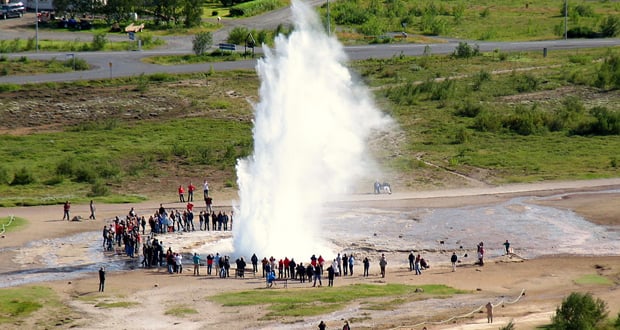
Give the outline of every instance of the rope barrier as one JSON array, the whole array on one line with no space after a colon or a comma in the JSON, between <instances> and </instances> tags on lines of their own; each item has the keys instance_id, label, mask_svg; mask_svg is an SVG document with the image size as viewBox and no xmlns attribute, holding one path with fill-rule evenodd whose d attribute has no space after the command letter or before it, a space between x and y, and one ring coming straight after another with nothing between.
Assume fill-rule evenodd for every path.
<instances>
[{"instance_id":1,"label":"rope barrier","mask_svg":"<svg viewBox=\"0 0 620 330\"><path fill-rule=\"evenodd\" d=\"M6 231L6 227L7 227L12 224L12 223L15 218L12 214L10 217L9 215L9 222L6 224L3 223L2 226L2 228L0 232L0 235L3 235Z\"/></svg>"},{"instance_id":2,"label":"rope barrier","mask_svg":"<svg viewBox=\"0 0 620 330\"><path fill-rule=\"evenodd\" d=\"M447 323L452 321L456 319L465 318L470 316L486 307L482 305L470 312L465 314L454 316L448 319L440 321L425 321L412 325L405 326L401 326L391 329L413 328L421 326L426 324L429 325L438 325ZM503 304L514 304L518 302L525 293L525 289L522 290L518 297L512 301L506 301L503 299L496 304L492 304L493 308L494 308Z\"/></svg>"}]
</instances>

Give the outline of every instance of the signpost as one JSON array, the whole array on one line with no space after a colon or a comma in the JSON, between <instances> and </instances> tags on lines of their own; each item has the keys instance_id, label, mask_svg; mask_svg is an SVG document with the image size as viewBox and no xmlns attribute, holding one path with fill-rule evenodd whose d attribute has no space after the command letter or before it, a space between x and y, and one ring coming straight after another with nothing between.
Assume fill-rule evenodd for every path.
<instances>
[{"instance_id":1,"label":"signpost","mask_svg":"<svg viewBox=\"0 0 620 330\"><path fill-rule=\"evenodd\" d=\"M71 54L66 54L66 58L69 59L70 57L73 61L73 68L74 72L76 70L75 55L74 53L69 53Z\"/></svg>"}]
</instances>

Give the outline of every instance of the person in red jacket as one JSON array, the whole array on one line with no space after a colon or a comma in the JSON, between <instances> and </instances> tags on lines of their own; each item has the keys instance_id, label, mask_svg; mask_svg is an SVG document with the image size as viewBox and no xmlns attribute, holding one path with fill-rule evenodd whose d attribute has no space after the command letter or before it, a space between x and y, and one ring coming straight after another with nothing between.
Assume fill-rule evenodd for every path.
<instances>
[{"instance_id":1,"label":"person in red jacket","mask_svg":"<svg viewBox=\"0 0 620 330\"><path fill-rule=\"evenodd\" d=\"M193 198L195 189L196 187L190 182L188 186L188 202L193 202Z\"/></svg>"},{"instance_id":2,"label":"person in red jacket","mask_svg":"<svg viewBox=\"0 0 620 330\"><path fill-rule=\"evenodd\" d=\"M178 189L179 198L180 202L185 202L184 195L184 189L182 185L180 185Z\"/></svg>"}]
</instances>

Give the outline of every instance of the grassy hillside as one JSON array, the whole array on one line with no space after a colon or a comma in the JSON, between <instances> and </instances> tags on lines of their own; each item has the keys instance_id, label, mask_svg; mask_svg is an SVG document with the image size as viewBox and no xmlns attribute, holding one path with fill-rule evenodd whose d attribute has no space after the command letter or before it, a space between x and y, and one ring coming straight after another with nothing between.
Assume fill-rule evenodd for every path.
<instances>
[{"instance_id":1,"label":"grassy hillside","mask_svg":"<svg viewBox=\"0 0 620 330\"><path fill-rule=\"evenodd\" d=\"M545 58L538 52L477 54L474 46L464 44L454 56L398 57L352 63L352 69L372 88L379 106L395 118L400 127L371 143L378 159L390 172L389 178L398 190L466 185L473 181L488 184L548 180L618 177L620 114L620 62L617 48L552 52ZM101 201L126 202L144 198L173 197L179 184L197 183L208 176L214 190L236 189L235 160L251 153L252 103L257 101L258 79L253 71L172 76L164 74L112 80L19 86L0 85L0 158L0 206L53 203L67 199L84 202L91 198Z\"/></svg>"}]
</instances>

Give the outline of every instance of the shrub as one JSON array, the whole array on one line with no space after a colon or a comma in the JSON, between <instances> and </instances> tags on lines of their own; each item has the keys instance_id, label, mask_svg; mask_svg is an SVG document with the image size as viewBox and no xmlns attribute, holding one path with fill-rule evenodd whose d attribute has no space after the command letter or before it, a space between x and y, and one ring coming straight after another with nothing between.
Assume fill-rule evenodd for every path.
<instances>
[{"instance_id":1,"label":"shrub","mask_svg":"<svg viewBox=\"0 0 620 330\"><path fill-rule=\"evenodd\" d=\"M529 108L522 106L517 106L514 113L506 119L503 125L518 134L526 136L541 132L545 127L545 117L543 112L539 110L536 105Z\"/></svg>"},{"instance_id":2,"label":"shrub","mask_svg":"<svg viewBox=\"0 0 620 330\"><path fill-rule=\"evenodd\" d=\"M0 185L4 185L9 183L10 181L8 169L3 166L0 166Z\"/></svg>"},{"instance_id":3,"label":"shrub","mask_svg":"<svg viewBox=\"0 0 620 330\"><path fill-rule=\"evenodd\" d=\"M35 182L34 176L33 175L30 170L29 170L23 166L19 171L16 172L10 184L13 185L26 185Z\"/></svg>"},{"instance_id":4,"label":"shrub","mask_svg":"<svg viewBox=\"0 0 620 330\"><path fill-rule=\"evenodd\" d=\"M601 35L604 37L615 37L619 35L620 33L620 18L617 16L610 15L606 16L601 23L600 27L601 31Z\"/></svg>"},{"instance_id":5,"label":"shrub","mask_svg":"<svg viewBox=\"0 0 620 330\"><path fill-rule=\"evenodd\" d=\"M594 32L591 28L582 26L577 26L577 27L569 29L567 32L567 37L570 38L596 38L597 36L596 32Z\"/></svg>"},{"instance_id":6,"label":"shrub","mask_svg":"<svg viewBox=\"0 0 620 330\"><path fill-rule=\"evenodd\" d=\"M77 167L76 162L74 158L66 158L62 160L56 165L56 174L62 176L69 176L73 175L74 172L76 167Z\"/></svg>"},{"instance_id":7,"label":"shrub","mask_svg":"<svg viewBox=\"0 0 620 330\"><path fill-rule=\"evenodd\" d=\"M199 56L204 54L207 49L211 47L213 43L213 39L212 34L211 32L200 32L195 35L193 40L193 44L192 48L195 54Z\"/></svg>"},{"instance_id":8,"label":"shrub","mask_svg":"<svg viewBox=\"0 0 620 330\"><path fill-rule=\"evenodd\" d=\"M90 66L87 61L81 58L75 58L71 59L68 59L63 62L63 66L67 67L72 68L77 71L82 71L89 70Z\"/></svg>"},{"instance_id":9,"label":"shrub","mask_svg":"<svg viewBox=\"0 0 620 330\"><path fill-rule=\"evenodd\" d=\"M459 42L459 44L455 49L455 50L452 55L455 58L470 58L475 56L479 56L480 54L479 46L477 45L474 47L470 46L467 42Z\"/></svg>"},{"instance_id":10,"label":"shrub","mask_svg":"<svg viewBox=\"0 0 620 330\"><path fill-rule=\"evenodd\" d=\"M464 144L469 142L471 138L471 133L466 129L462 127L456 131L454 144Z\"/></svg>"},{"instance_id":11,"label":"shrub","mask_svg":"<svg viewBox=\"0 0 620 330\"><path fill-rule=\"evenodd\" d=\"M491 80L491 74L487 71L485 70L481 70L473 76L474 81L473 84L472 89L475 91L479 91L481 88L483 83Z\"/></svg>"},{"instance_id":12,"label":"shrub","mask_svg":"<svg viewBox=\"0 0 620 330\"><path fill-rule=\"evenodd\" d=\"M98 180L91 187L91 191L86 195L89 197L94 197L105 196L109 194L110 192L109 188L102 182Z\"/></svg>"},{"instance_id":13,"label":"shrub","mask_svg":"<svg viewBox=\"0 0 620 330\"><path fill-rule=\"evenodd\" d=\"M228 43L235 44L242 44L244 43L246 38L250 32L248 28L246 27L241 26L237 26L232 29L229 34L227 40Z\"/></svg>"},{"instance_id":14,"label":"shrub","mask_svg":"<svg viewBox=\"0 0 620 330\"><path fill-rule=\"evenodd\" d=\"M597 72L597 78L595 83L596 87L603 88L611 87L614 88L620 88L620 56L616 55L612 55L604 59L604 62L600 66Z\"/></svg>"},{"instance_id":15,"label":"shrub","mask_svg":"<svg viewBox=\"0 0 620 330\"><path fill-rule=\"evenodd\" d=\"M454 113L458 116L464 117L475 118L482 110L482 105L469 99L468 98L465 102L459 105Z\"/></svg>"},{"instance_id":16,"label":"shrub","mask_svg":"<svg viewBox=\"0 0 620 330\"><path fill-rule=\"evenodd\" d=\"M75 181L77 182L88 183L95 183L95 182L97 178L97 174L94 169L88 166L84 165L75 169Z\"/></svg>"},{"instance_id":17,"label":"shrub","mask_svg":"<svg viewBox=\"0 0 620 330\"><path fill-rule=\"evenodd\" d=\"M502 122L500 117L496 114L489 111L481 111L481 113L476 117L473 125L476 130L483 132L498 132L502 127Z\"/></svg>"},{"instance_id":18,"label":"shrub","mask_svg":"<svg viewBox=\"0 0 620 330\"><path fill-rule=\"evenodd\" d=\"M90 49L94 51L99 51L104 49L108 40L107 40L105 31L101 33L97 33L93 35L93 39L92 40Z\"/></svg>"},{"instance_id":19,"label":"shrub","mask_svg":"<svg viewBox=\"0 0 620 330\"><path fill-rule=\"evenodd\" d=\"M583 293L573 292L566 298L562 302L561 306L556 309L556 313L553 317L550 329L557 330L585 330L594 329L601 325L607 316L606 303L600 299L594 299L590 293Z\"/></svg>"},{"instance_id":20,"label":"shrub","mask_svg":"<svg viewBox=\"0 0 620 330\"><path fill-rule=\"evenodd\" d=\"M530 74L523 74L521 75L514 75L512 78L515 90L520 93L536 91L539 83L538 78Z\"/></svg>"},{"instance_id":21,"label":"shrub","mask_svg":"<svg viewBox=\"0 0 620 330\"><path fill-rule=\"evenodd\" d=\"M595 15L593 8L591 6L584 4L579 4L573 8L574 14L575 14L581 17L594 17ZM564 6L562 6L562 8L561 15L564 16ZM569 8L569 12L570 10L572 8Z\"/></svg>"},{"instance_id":22,"label":"shrub","mask_svg":"<svg viewBox=\"0 0 620 330\"><path fill-rule=\"evenodd\" d=\"M500 330L515 330L516 328L514 323L511 319L507 325L500 328Z\"/></svg>"}]
</instances>

